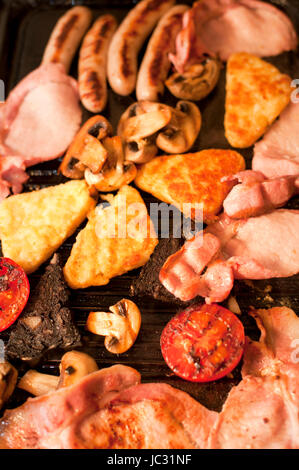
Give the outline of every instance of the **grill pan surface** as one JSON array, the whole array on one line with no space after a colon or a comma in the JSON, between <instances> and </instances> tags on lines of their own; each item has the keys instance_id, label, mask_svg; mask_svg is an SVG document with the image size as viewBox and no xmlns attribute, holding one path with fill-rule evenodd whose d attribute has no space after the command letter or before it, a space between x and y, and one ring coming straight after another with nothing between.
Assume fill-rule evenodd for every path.
<instances>
[{"instance_id":1,"label":"grill pan surface","mask_svg":"<svg viewBox=\"0 0 299 470\"><path fill-rule=\"evenodd\" d=\"M81 331L83 340L81 349L96 359L100 368L120 363L132 366L141 372L143 382L166 382L188 393L208 408L219 411L229 391L240 379L240 366L230 376L213 383L203 384L195 384L184 381L173 375L164 362L160 350L160 336L163 328L178 309L174 306L147 298L135 299L142 313L142 328L136 343L128 352L118 357L107 352L103 344L103 338L88 333L85 328L88 312L107 309L123 297L130 298L130 286L141 270L136 270L117 278L113 279L108 286L87 289L72 292L70 306L75 311L75 320ZM4 80L6 85L6 94L26 75L40 64L45 45L57 20L70 6L80 2L46 1L25 1L3 1L0 19L0 78ZM232 295L235 295L242 311L241 319L245 327L246 335L258 340L259 334L254 321L247 314L249 307L262 308L285 305L299 312L299 276L285 279L276 279L264 281L236 281ZM193 151L208 148L231 148L225 138L223 125L225 90L225 70L223 68L220 81L213 93L199 104L203 117L203 126ZM28 191L67 181L56 172L60 162L56 160L27 169L31 177L24 189ZM89 1L80 3L92 8L95 18L101 14L113 13L119 22L136 2L128 1L99 0L95 2ZM121 97L110 91L108 105L103 114L110 120L115 130L120 116L129 105L135 101L135 96ZM268 60L283 72L287 73L293 78L299 78L299 59L298 52L289 52ZM58 374L58 365L63 352L56 350L48 353L36 367L42 373ZM281 1L271 2L284 10L292 20L299 33L299 0ZM22 403L27 397L25 392L17 390L8 404L8 408L12 408ZM62 260L66 261L78 232L59 249ZM249 169L252 156L252 148L241 150ZM35 286L44 268L43 266L39 271L30 276L31 289ZM299 197L293 199L288 203L287 208L299 209ZM148 194L140 192L148 206L151 202L160 202ZM20 363L16 365L21 375L29 368L28 364ZM163 101L174 105L174 99L166 92ZM71 75L77 77L77 59L72 66ZM8 332L0 336L6 342ZM89 113L84 111L84 121L89 117Z\"/></svg>"}]
</instances>

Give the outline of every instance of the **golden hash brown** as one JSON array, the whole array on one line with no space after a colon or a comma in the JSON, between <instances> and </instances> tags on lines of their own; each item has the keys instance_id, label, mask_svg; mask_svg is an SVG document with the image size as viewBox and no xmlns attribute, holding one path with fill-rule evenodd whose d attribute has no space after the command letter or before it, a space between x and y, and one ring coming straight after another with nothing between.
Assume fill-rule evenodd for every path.
<instances>
[{"instance_id":1,"label":"golden hash brown","mask_svg":"<svg viewBox=\"0 0 299 470\"><path fill-rule=\"evenodd\" d=\"M118 276L143 265L148 261L158 242L153 225L148 215L146 207L138 191L130 186L123 186L115 197L108 197L111 206L102 208L98 207L89 214L89 221L86 227L80 232L64 269L65 278L70 287L74 289L105 285L109 283L111 278ZM126 222L123 218L126 213Z\"/></svg>"},{"instance_id":2,"label":"golden hash brown","mask_svg":"<svg viewBox=\"0 0 299 470\"><path fill-rule=\"evenodd\" d=\"M60 185L9 197L0 204L0 236L2 243L3 256L10 258L23 267L27 273L32 273L55 252L64 241L73 234L76 229L84 220L91 209L95 206L96 202L90 195L87 184L83 181L72 181Z\"/></svg>"},{"instance_id":3,"label":"golden hash brown","mask_svg":"<svg viewBox=\"0 0 299 470\"><path fill-rule=\"evenodd\" d=\"M243 157L238 153L231 150L211 149L193 153L179 155L161 156L156 158L140 167L135 180L136 185L141 189L150 193L165 202L174 205L188 217L190 214L183 205L187 203L191 204L191 218L198 219L195 209L195 204L202 204L203 214L203 218L205 222L211 221L220 210L223 202L232 186L228 183L221 182L221 178L228 176L245 169L245 163Z\"/></svg>"},{"instance_id":4,"label":"golden hash brown","mask_svg":"<svg viewBox=\"0 0 299 470\"><path fill-rule=\"evenodd\" d=\"M291 80L289 76L281 73L277 68L265 61L255 56L245 53L236 53L230 57L227 64L226 87L225 120L224 118L225 133L227 140L233 147L240 148L248 147L252 145L264 134L267 129L279 115L289 102L291 90L290 84Z\"/></svg>"}]
</instances>

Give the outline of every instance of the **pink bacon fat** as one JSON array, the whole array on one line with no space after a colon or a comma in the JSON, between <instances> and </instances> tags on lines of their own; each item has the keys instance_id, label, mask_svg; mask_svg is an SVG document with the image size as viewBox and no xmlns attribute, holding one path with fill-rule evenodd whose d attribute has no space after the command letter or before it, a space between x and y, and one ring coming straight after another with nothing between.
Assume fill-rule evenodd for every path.
<instances>
[{"instance_id":1,"label":"pink bacon fat","mask_svg":"<svg viewBox=\"0 0 299 470\"><path fill-rule=\"evenodd\" d=\"M222 181L231 181L236 184L226 198L223 204L224 211L229 217L238 219L260 215L271 211L284 205L290 198L299 193L299 175L287 176L267 179L262 173L250 170L246 170L237 174L232 177L226 177Z\"/></svg>"}]
</instances>

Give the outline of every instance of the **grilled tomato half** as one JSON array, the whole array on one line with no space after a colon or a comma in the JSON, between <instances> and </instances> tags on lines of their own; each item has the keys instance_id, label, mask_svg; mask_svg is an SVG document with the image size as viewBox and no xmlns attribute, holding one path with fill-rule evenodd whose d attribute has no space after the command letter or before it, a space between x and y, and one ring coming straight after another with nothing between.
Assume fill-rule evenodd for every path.
<instances>
[{"instance_id":1,"label":"grilled tomato half","mask_svg":"<svg viewBox=\"0 0 299 470\"><path fill-rule=\"evenodd\" d=\"M241 359L244 350L245 342L244 328L240 320L230 311L216 304L209 305L208 304L194 305L179 313L169 322L163 331L161 338L161 346L162 354L167 364L176 375L186 380L194 382L207 382L217 380L225 376L235 368Z\"/></svg>"},{"instance_id":2,"label":"grilled tomato half","mask_svg":"<svg viewBox=\"0 0 299 470\"><path fill-rule=\"evenodd\" d=\"M26 305L29 297L30 287L28 279L24 270L17 264L13 261L7 258L0 258L0 332L7 329L9 327L14 323L21 313Z\"/></svg>"}]
</instances>

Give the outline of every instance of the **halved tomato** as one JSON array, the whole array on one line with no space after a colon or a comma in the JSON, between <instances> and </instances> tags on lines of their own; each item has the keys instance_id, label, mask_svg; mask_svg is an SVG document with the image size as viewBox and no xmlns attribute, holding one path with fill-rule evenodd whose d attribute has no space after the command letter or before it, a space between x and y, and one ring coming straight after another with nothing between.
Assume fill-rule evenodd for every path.
<instances>
[{"instance_id":1,"label":"halved tomato","mask_svg":"<svg viewBox=\"0 0 299 470\"><path fill-rule=\"evenodd\" d=\"M209 305L203 304L192 306L176 315L167 325L163 331L161 338L161 346L162 354L166 362L175 374L186 380L194 382L207 382L217 380L225 376L237 366L243 354L245 342L244 328L240 320L230 311L216 304Z\"/></svg>"},{"instance_id":2,"label":"halved tomato","mask_svg":"<svg viewBox=\"0 0 299 470\"><path fill-rule=\"evenodd\" d=\"M6 329L14 323L25 307L29 297L30 287L28 279L24 270L17 264L13 261L7 258L0 258L0 332Z\"/></svg>"}]
</instances>

